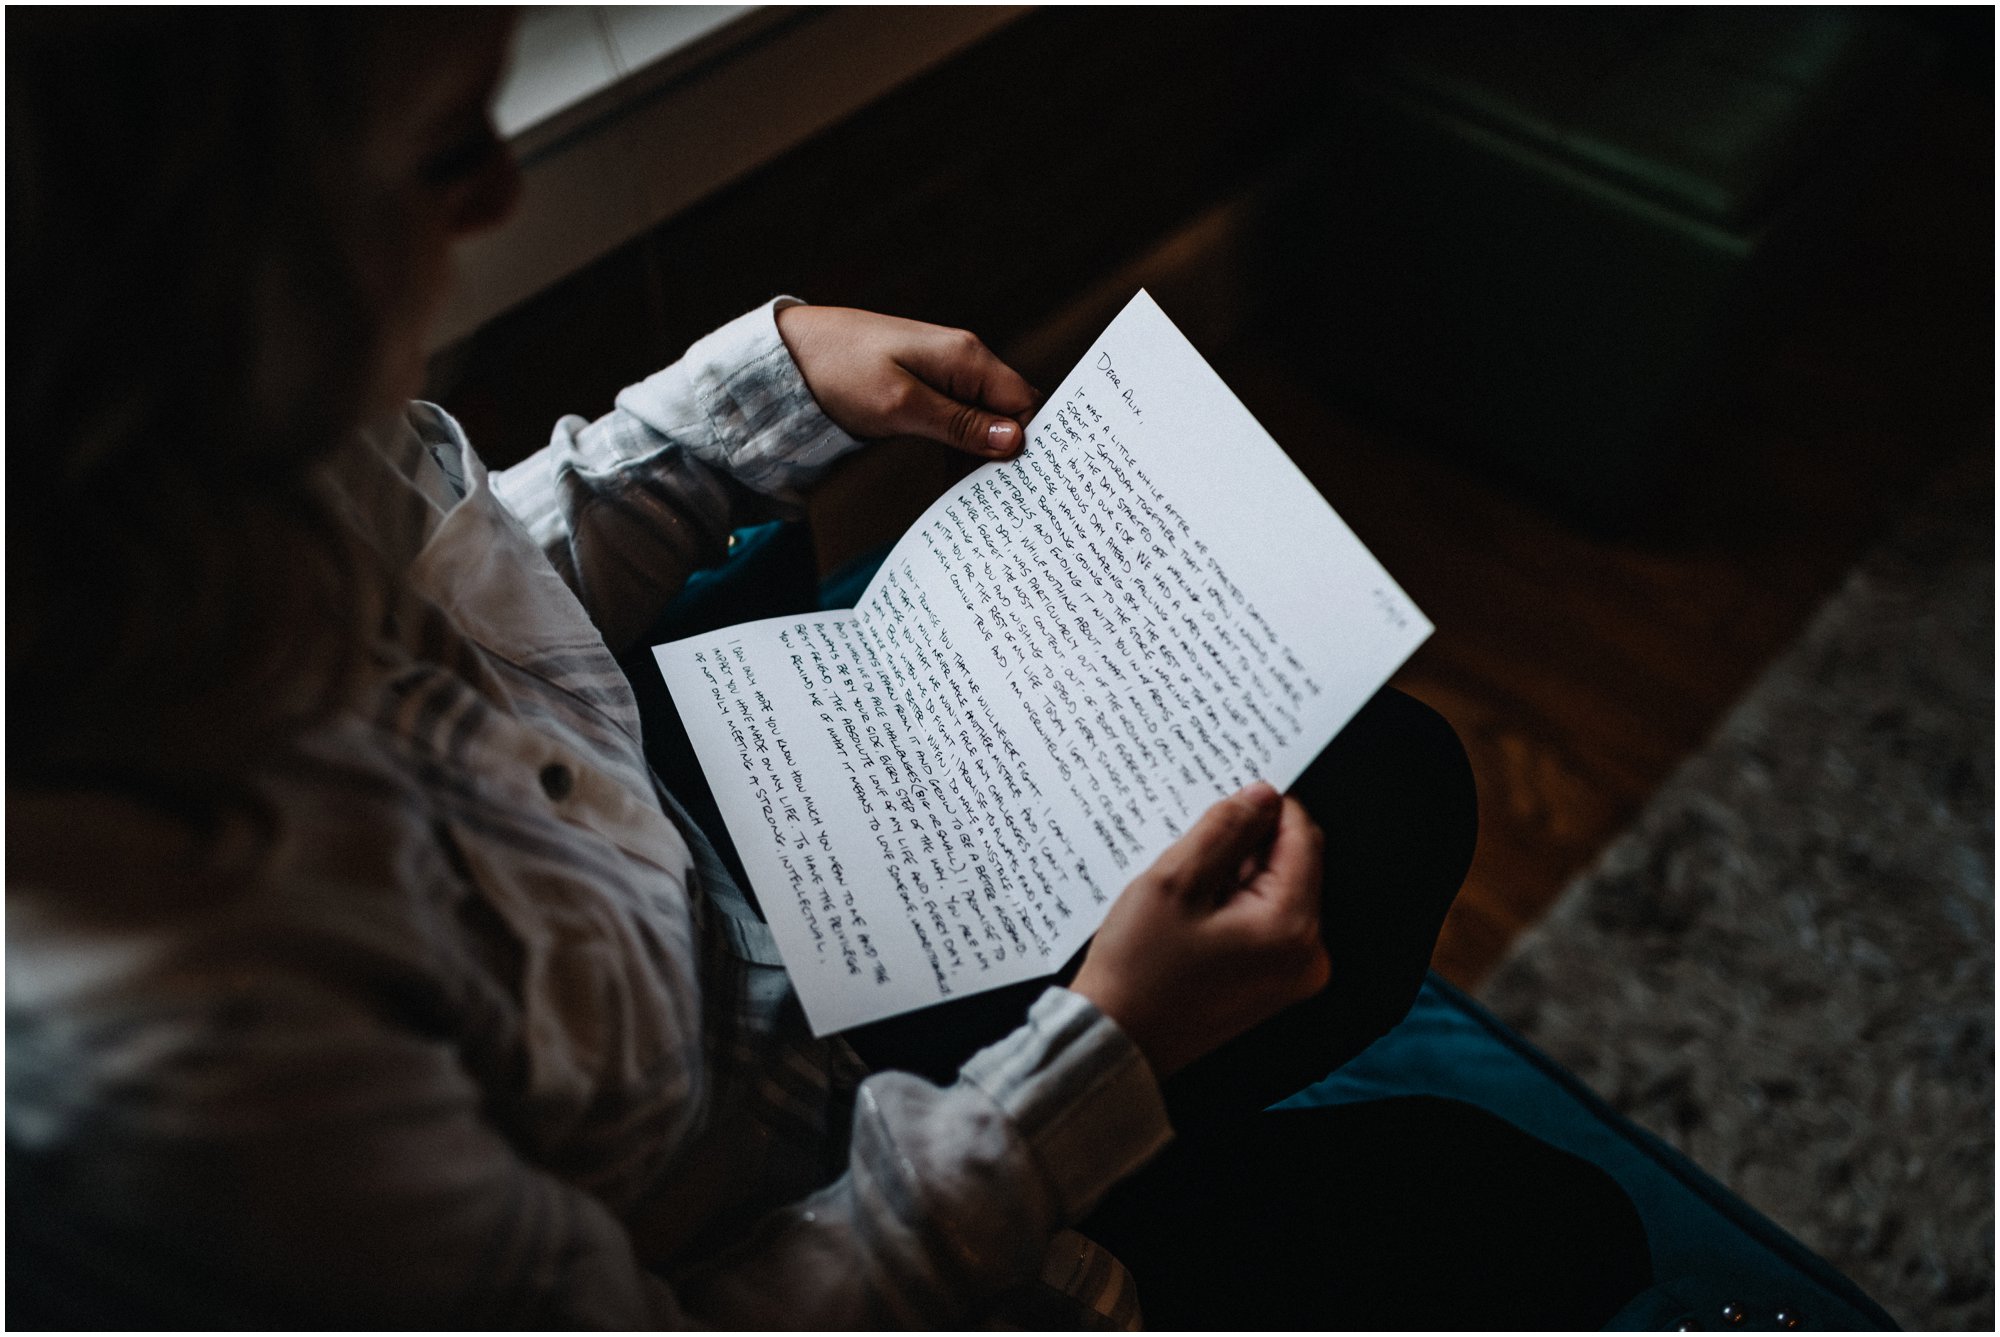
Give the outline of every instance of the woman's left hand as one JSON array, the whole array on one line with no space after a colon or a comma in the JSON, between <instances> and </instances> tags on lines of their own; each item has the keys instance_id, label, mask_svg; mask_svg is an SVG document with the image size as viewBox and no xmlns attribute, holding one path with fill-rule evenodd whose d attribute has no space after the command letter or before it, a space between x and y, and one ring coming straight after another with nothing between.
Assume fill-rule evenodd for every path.
<instances>
[{"instance_id":1,"label":"woman's left hand","mask_svg":"<svg viewBox=\"0 0 2000 1337\"><path fill-rule=\"evenodd\" d=\"M1017 453L1025 439L1025 422L1040 399L1035 391L969 332L847 308L794 305L776 313L779 332L817 402L832 421L857 438L911 435L933 440L983 458L1005 458Z\"/></svg>"}]
</instances>

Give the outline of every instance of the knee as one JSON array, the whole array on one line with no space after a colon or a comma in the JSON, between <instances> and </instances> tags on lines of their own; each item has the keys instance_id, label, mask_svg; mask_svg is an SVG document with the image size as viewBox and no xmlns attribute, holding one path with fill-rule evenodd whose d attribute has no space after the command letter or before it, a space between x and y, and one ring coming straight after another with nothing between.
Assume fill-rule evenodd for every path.
<instances>
[{"instance_id":1,"label":"knee","mask_svg":"<svg viewBox=\"0 0 2000 1337\"><path fill-rule=\"evenodd\" d=\"M1361 726L1371 747L1393 750L1402 766L1448 807L1461 808L1468 820L1476 820L1476 789L1469 756L1455 728L1433 707L1394 688L1384 688L1356 718L1355 724Z\"/></svg>"},{"instance_id":2,"label":"knee","mask_svg":"<svg viewBox=\"0 0 2000 1337\"><path fill-rule=\"evenodd\" d=\"M1430 705L1399 692L1394 693L1407 720L1404 727L1414 765L1424 770L1426 791L1440 816L1439 828L1445 838L1440 854L1454 886L1460 884L1469 870L1477 840L1478 822L1477 786L1470 758L1459 735L1450 723Z\"/></svg>"},{"instance_id":3,"label":"knee","mask_svg":"<svg viewBox=\"0 0 2000 1337\"><path fill-rule=\"evenodd\" d=\"M1417 875L1424 884L1447 887L1454 895L1469 868L1477 837L1478 803L1473 771L1466 749L1452 725L1432 707L1394 688L1384 688L1360 711L1301 780L1301 798L1322 824L1335 823Z\"/></svg>"}]
</instances>

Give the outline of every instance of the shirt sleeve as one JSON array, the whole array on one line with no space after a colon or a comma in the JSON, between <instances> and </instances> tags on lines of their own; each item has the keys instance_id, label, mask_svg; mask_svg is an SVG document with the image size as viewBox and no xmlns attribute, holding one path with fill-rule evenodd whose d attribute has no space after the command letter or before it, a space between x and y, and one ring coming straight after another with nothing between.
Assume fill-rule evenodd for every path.
<instances>
[{"instance_id":1,"label":"shirt sleeve","mask_svg":"<svg viewBox=\"0 0 2000 1337\"><path fill-rule=\"evenodd\" d=\"M1051 988L1016 1033L975 1057L947 1089L900 1072L877 1074L860 1087L845 1173L819 1193L775 1211L701 1259L650 1271L627 1224L600 1198L527 1159L489 1118L483 1096L449 1043L314 984L237 993L218 1017L204 1011L167 1043L158 1009L96 1054L95 1072L115 1074L118 1099L91 1122L88 1141L43 1161L11 1136L25 1118L10 1107L10 1163L64 1165L26 1231L63 1239L64 1284L132 1295L136 1313L172 1326L467 1328L760 1328L963 1327L995 1299L1034 1280L1050 1239L1169 1138L1156 1082L1130 1039L1079 995Z\"/></svg>"},{"instance_id":2,"label":"shirt sleeve","mask_svg":"<svg viewBox=\"0 0 2000 1337\"><path fill-rule=\"evenodd\" d=\"M615 649L629 644L658 616L692 572L722 559L729 530L746 523L801 514L807 490L834 462L862 444L825 417L777 331L776 312L799 301L780 296L696 342L678 362L619 393L613 411L591 423L573 415L558 422L548 445L517 465L491 475L495 494L520 519Z\"/></svg>"},{"instance_id":3,"label":"shirt sleeve","mask_svg":"<svg viewBox=\"0 0 2000 1337\"><path fill-rule=\"evenodd\" d=\"M859 1088L847 1171L833 1185L766 1218L742 1242L688 1272L679 1282L680 1299L705 1320L733 1327L783 1328L960 1327L1008 1290L1031 1281L1055 1232L1085 1215L1111 1186L1151 1158L1172 1136L1152 1070L1123 1031L1079 995L1053 987L1038 1001L1020 1030L972 1058L949 1089L901 1072L877 1073Z\"/></svg>"}]
</instances>

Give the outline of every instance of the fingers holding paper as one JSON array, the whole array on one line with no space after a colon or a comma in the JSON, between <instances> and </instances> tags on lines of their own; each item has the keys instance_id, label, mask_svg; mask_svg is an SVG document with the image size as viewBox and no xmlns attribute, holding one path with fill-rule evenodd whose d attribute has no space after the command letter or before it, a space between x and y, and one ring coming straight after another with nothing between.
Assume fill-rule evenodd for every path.
<instances>
[{"instance_id":1,"label":"fingers holding paper","mask_svg":"<svg viewBox=\"0 0 2000 1337\"><path fill-rule=\"evenodd\" d=\"M1025 440L1025 425L1040 398L1028 383L968 332L854 309L795 305L777 312L779 332L818 404L831 420L857 438L911 435L932 440L981 458L1007 458L1018 452Z\"/></svg>"},{"instance_id":2,"label":"fingers holding paper","mask_svg":"<svg viewBox=\"0 0 2000 1337\"><path fill-rule=\"evenodd\" d=\"M1216 805L1121 894L1092 943L1071 988L1087 997L1128 1032L1161 1079L1326 985L1330 967L1319 931L1322 835L1302 806L1259 781Z\"/></svg>"}]
</instances>

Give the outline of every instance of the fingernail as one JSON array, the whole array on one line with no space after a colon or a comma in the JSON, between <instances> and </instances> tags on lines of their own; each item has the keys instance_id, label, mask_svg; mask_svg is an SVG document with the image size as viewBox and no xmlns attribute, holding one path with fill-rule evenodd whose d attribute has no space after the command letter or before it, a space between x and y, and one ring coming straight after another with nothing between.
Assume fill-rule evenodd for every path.
<instances>
[{"instance_id":1,"label":"fingernail","mask_svg":"<svg viewBox=\"0 0 2000 1337\"><path fill-rule=\"evenodd\" d=\"M1012 450L1019 427L1011 421L1001 421L991 425L988 430L987 448L990 453L1003 454Z\"/></svg>"}]
</instances>

